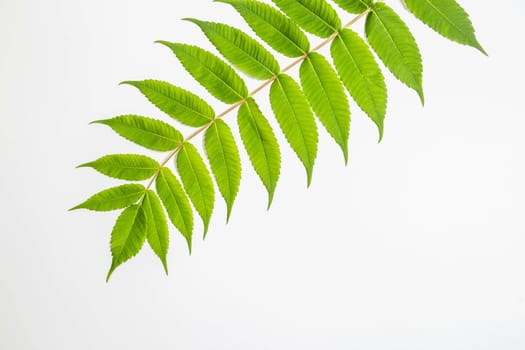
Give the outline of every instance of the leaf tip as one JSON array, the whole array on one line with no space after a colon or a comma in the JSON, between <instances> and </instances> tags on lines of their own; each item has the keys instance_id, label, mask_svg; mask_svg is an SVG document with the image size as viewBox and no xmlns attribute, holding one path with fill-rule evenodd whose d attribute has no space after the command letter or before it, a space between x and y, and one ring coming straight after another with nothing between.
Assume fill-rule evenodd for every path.
<instances>
[{"instance_id":1,"label":"leaf tip","mask_svg":"<svg viewBox=\"0 0 525 350\"><path fill-rule=\"evenodd\" d=\"M205 240L208 232L209 224L207 221L206 223L204 223L203 239L204 240Z\"/></svg>"},{"instance_id":2,"label":"leaf tip","mask_svg":"<svg viewBox=\"0 0 525 350\"><path fill-rule=\"evenodd\" d=\"M377 125L378 126L379 136L378 142L379 144L382 140L384 135L384 128L382 123Z\"/></svg>"},{"instance_id":3,"label":"leaf tip","mask_svg":"<svg viewBox=\"0 0 525 350\"><path fill-rule=\"evenodd\" d=\"M139 83L136 81L131 81L127 80L129 81L123 81L118 84L121 85L130 85L135 86Z\"/></svg>"},{"instance_id":4,"label":"leaf tip","mask_svg":"<svg viewBox=\"0 0 525 350\"><path fill-rule=\"evenodd\" d=\"M312 167L311 167L306 170L307 172L307 188L309 188L311 184L312 179L313 171Z\"/></svg>"},{"instance_id":5,"label":"leaf tip","mask_svg":"<svg viewBox=\"0 0 525 350\"><path fill-rule=\"evenodd\" d=\"M489 56L487 52L485 50L479 43L476 43L475 48L477 49L483 54L488 57Z\"/></svg>"},{"instance_id":6,"label":"leaf tip","mask_svg":"<svg viewBox=\"0 0 525 350\"><path fill-rule=\"evenodd\" d=\"M230 204L228 204L227 207L226 223L227 225L228 223L231 215L232 209L232 205Z\"/></svg>"},{"instance_id":7,"label":"leaf tip","mask_svg":"<svg viewBox=\"0 0 525 350\"><path fill-rule=\"evenodd\" d=\"M90 167L92 166L92 163L90 162L86 163L84 163L79 165L74 168L78 168L77 169L79 168Z\"/></svg>"},{"instance_id":8,"label":"leaf tip","mask_svg":"<svg viewBox=\"0 0 525 350\"><path fill-rule=\"evenodd\" d=\"M93 120L95 121L91 121L88 125L97 124L105 124L105 121L107 120Z\"/></svg>"},{"instance_id":9,"label":"leaf tip","mask_svg":"<svg viewBox=\"0 0 525 350\"><path fill-rule=\"evenodd\" d=\"M161 40L157 40L153 42L156 44L160 44L166 46L170 47L169 46L173 43L167 41Z\"/></svg>"},{"instance_id":10,"label":"leaf tip","mask_svg":"<svg viewBox=\"0 0 525 350\"><path fill-rule=\"evenodd\" d=\"M182 18L181 20L193 23L198 25L203 22L194 18L188 17L184 17L186 18Z\"/></svg>"},{"instance_id":11,"label":"leaf tip","mask_svg":"<svg viewBox=\"0 0 525 350\"><path fill-rule=\"evenodd\" d=\"M168 273L168 268L166 259L164 259L166 258L162 259L162 262L166 276L170 275Z\"/></svg>"},{"instance_id":12,"label":"leaf tip","mask_svg":"<svg viewBox=\"0 0 525 350\"><path fill-rule=\"evenodd\" d=\"M186 239L187 242L189 254L191 257L192 251L192 243L191 238L187 239L189 238Z\"/></svg>"},{"instance_id":13,"label":"leaf tip","mask_svg":"<svg viewBox=\"0 0 525 350\"><path fill-rule=\"evenodd\" d=\"M83 208L82 204L80 204L78 205L73 207L67 210L70 211L68 212Z\"/></svg>"},{"instance_id":14,"label":"leaf tip","mask_svg":"<svg viewBox=\"0 0 525 350\"><path fill-rule=\"evenodd\" d=\"M268 193L268 201L267 210L269 210L272 204L274 196L274 190L269 190Z\"/></svg>"},{"instance_id":15,"label":"leaf tip","mask_svg":"<svg viewBox=\"0 0 525 350\"><path fill-rule=\"evenodd\" d=\"M425 102L424 94L422 89L421 87L416 90L416 91L420 99L421 105L424 106Z\"/></svg>"},{"instance_id":16,"label":"leaf tip","mask_svg":"<svg viewBox=\"0 0 525 350\"><path fill-rule=\"evenodd\" d=\"M106 283L108 283L110 278L116 267L114 263L114 261L113 261L106 277Z\"/></svg>"}]
</instances>

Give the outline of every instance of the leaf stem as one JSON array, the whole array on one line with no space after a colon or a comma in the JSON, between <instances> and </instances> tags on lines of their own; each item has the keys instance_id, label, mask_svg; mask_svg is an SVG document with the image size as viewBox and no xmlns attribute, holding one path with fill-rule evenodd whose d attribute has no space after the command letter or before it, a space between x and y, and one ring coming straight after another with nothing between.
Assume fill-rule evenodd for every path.
<instances>
[{"instance_id":1,"label":"leaf stem","mask_svg":"<svg viewBox=\"0 0 525 350\"><path fill-rule=\"evenodd\" d=\"M150 189L158 176L161 170L184 146L184 144L190 141L213 125L217 120L222 118L246 102L250 98L256 94L277 79L279 75L285 73L305 60L311 52L316 52L333 41L340 34L340 30L331 35L315 47L309 52L301 56L284 68L280 73L275 75L261 84L261 85L254 89L248 96L233 104L224 111L218 115L212 120L195 131L183 140L174 150L170 152L164 160L160 163L159 167L150 180L146 187L146 191ZM373 9L369 7L364 11L356 16L341 28L346 28L352 25L368 14Z\"/></svg>"}]
</instances>

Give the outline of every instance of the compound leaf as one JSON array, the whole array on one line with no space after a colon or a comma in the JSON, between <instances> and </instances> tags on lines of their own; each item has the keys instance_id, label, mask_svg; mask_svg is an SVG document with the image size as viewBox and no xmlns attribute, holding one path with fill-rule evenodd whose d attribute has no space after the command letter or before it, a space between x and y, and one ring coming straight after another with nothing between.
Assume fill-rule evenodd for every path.
<instances>
[{"instance_id":1,"label":"compound leaf","mask_svg":"<svg viewBox=\"0 0 525 350\"><path fill-rule=\"evenodd\" d=\"M346 163L348 159L348 142L350 126L350 113L349 104L343 86L336 73L326 59L321 55L317 53L310 53L300 66L300 76L302 87L307 98L318 118L332 137L341 148Z\"/></svg>"},{"instance_id":2,"label":"compound leaf","mask_svg":"<svg viewBox=\"0 0 525 350\"><path fill-rule=\"evenodd\" d=\"M248 75L258 79L270 79L280 71L279 64L271 54L260 44L245 33L238 29L224 24L197 20L195 19L185 19L198 25L206 36L222 55L241 71Z\"/></svg>"},{"instance_id":3,"label":"compound leaf","mask_svg":"<svg viewBox=\"0 0 525 350\"><path fill-rule=\"evenodd\" d=\"M196 127L202 126L208 123L214 118L215 114L212 108L201 98L190 92L166 82L155 80L145 80L141 81L126 81L121 83L134 86L153 104L162 111L171 117L186 125Z\"/></svg>"},{"instance_id":4,"label":"compound leaf","mask_svg":"<svg viewBox=\"0 0 525 350\"><path fill-rule=\"evenodd\" d=\"M382 140L384 121L386 110L387 96L384 78L379 67L367 45L355 32L344 28L334 40L331 47L331 53L337 70L345 86L362 110L372 119L379 129L379 140Z\"/></svg>"},{"instance_id":5,"label":"compound leaf","mask_svg":"<svg viewBox=\"0 0 525 350\"><path fill-rule=\"evenodd\" d=\"M312 176L313 168L317 152L318 136L316 124L314 118L307 100L299 86L290 76L280 74L277 78L271 85L270 94L271 105L277 120L287 140L305 167L307 174L307 182L310 186Z\"/></svg>"},{"instance_id":6,"label":"compound leaf","mask_svg":"<svg viewBox=\"0 0 525 350\"><path fill-rule=\"evenodd\" d=\"M250 0L215 0L232 5L244 19L255 33L269 45L277 51L289 57L296 57L301 56L308 52L310 47L307 37L305 35L294 22L277 10L267 4L258 1Z\"/></svg>"},{"instance_id":7,"label":"compound leaf","mask_svg":"<svg viewBox=\"0 0 525 350\"><path fill-rule=\"evenodd\" d=\"M166 258L169 245L169 233L168 226L165 215L160 202L156 194L152 190L148 190L145 195L142 204L142 209L145 213L146 221L147 241L152 249L161 261L165 270L166 274L168 274L168 270Z\"/></svg>"},{"instance_id":8,"label":"compound leaf","mask_svg":"<svg viewBox=\"0 0 525 350\"><path fill-rule=\"evenodd\" d=\"M146 117L135 115L123 115L109 119L93 121L92 123L107 125L120 135L130 141L149 149L157 151L169 151L175 149L182 141L182 134L170 125L162 121Z\"/></svg>"},{"instance_id":9,"label":"compound leaf","mask_svg":"<svg viewBox=\"0 0 525 350\"><path fill-rule=\"evenodd\" d=\"M127 154L116 154L104 156L94 161L77 166L80 167L91 167L103 174L114 178L133 181L137 181L149 179L157 170L159 166L158 162L149 157L143 155Z\"/></svg>"},{"instance_id":10,"label":"compound leaf","mask_svg":"<svg viewBox=\"0 0 525 350\"><path fill-rule=\"evenodd\" d=\"M250 97L244 104L240 106L238 114L238 124L241 138L248 154L252 165L268 192L268 209L272 202L280 171L281 156L276 137L270 125L261 112L255 101Z\"/></svg>"},{"instance_id":11,"label":"compound leaf","mask_svg":"<svg viewBox=\"0 0 525 350\"><path fill-rule=\"evenodd\" d=\"M182 183L186 192L203 222L204 228L204 237L206 236L214 205L215 193L212 180L209 172L202 158L195 147L189 143L185 143L179 152L176 162L177 169L181 177Z\"/></svg>"},{"instance_id":12,"label":"compound leaf","mask_svg":"<svg viewBox=\"0 0 525 350\"><path fill-rule=\"evenodd\" d=\"M205 146L207 157L220 192L226 203L227 207L227 220L229 219L234 201L239 189L241 176L241 163L238 149L231 131L228 125L223 121L219 119L206 131L205 138Z\"/></svg>"},{"instance_id":13,"label":"compound leaf","mask_svg":"<svg viewBox=\"0 0 525 350\"><path fill-rule=\"evenodd\" d=\"M422 103L424 103L424 98L422 84L422 59L416 42L409 29L397 14L392 9L382 2L379 2L373 5L373 10L368 14L365 26L365 30L368 41L379 57L393 74L397 78L418 93Z\"/></svg>"},{"instance_id":14,"label":"compound leaf","mask_svg":"<svg viewBox=\"0 0 525 350\"><path fill-rule=\"evenodd\" d=\"M226 103L232 104L247 97L248 91L244 82L234 70L222 60L215 55L208 51L195 46L177 43L172 43L165 41L157 41L172 50L187 71L216 98Z\"/></svg>"},{"instance_id":15,"label":"compound leaf","mask_svg":"<svg viewBox=\"0 0 525 350\"><path fill-rule=\"evenodd\" d=\"M81 209L86 209L96 211L110 211L127 207L138 201L145 192L144 186L139 184L125 184L122 185L106 189L92 196L82 203L70 209L70 210Z\"/></svg>"},{"instance_id":16,"label":"compound leaf","mask_svg":"<svg viewBox=\"0 0 525 350\"><path fill-rule=\"evenodd\" d=\"M138 253L143 245L147 234L146 227L146 217L144 212L139 205L132 205L123 211L117 220L111 235L111 243L112 263L106 278L106 281L108 281L115 269L120 265Z\"/></svg>"},{"instance_id":17,"label":"compound leaf","mask_svg":"<svg viewBox=\"0 0 525 350\"><path fill-rule=\"evenodd\" d=\"M406 6L416 17L435 31L445 37L458 43L474 47L484 54L487 54L478 41L475 35L475 31L467 13L455 0L403 0Z\"/></svg>"},{"instance_id":18,"label":"compound leaf","mask_svg":"<svg viewBox=\"0 0 525 350\"><path fill-rule=\"evenodd\" d=\"M307 31L320 37L329 37L341 28L341 22L335 10L324 0L272 0L277 6L293 20Z\"/></svg>"},{"instance_id":19,"label":"compound leaf","mask_svg":"<svg viewBox=\"0 0 525 350\"><path fill-rule=\"evenodd\" d=\"M156 180L156 190L161 200L172 223L186 240L190 254L192 249L193 217L193 213L188 199L180 183L172 172L164 166L160 171Z\"/></svg>"}]
</instances>

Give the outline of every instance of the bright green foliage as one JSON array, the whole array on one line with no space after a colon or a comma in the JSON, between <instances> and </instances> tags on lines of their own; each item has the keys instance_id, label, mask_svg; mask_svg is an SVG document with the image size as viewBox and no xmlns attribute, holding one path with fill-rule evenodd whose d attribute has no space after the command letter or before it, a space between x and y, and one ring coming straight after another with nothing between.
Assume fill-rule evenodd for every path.
<instances>
[{"instance_id":1,"label":"bright green foliage","mask_svg":"<svg viewBox=\"0 0 525 350\"><path fill-rule=\"evenodd\" d=\"M165 215L160 202L154 191L148 190L145 195L142 204L142 208L146 218L146 222L147 240L151 248L160 259L167 275L168 270L166 258L169 245L169 233L168 226Z\"/></svg>"},{"instance_id":2,"label":"bright green foliage","mask_svg":"<svg viewBox=\"0 0 525 350\"><path fill-rule=\"evenodd\" d=\"M227 61L202 48L186 44L158 41L173 51L187 72L216 98L229 105L218 116L208 103L191 92L163 81L149 80L123 82L137 88L153 104L178 122L197 129L190 130L185 138L171 125L155 119L134 115L125 115L92 122L107 125L124 138L151 150L168 152L160 163L144 155L124 154L109 155L79 166L91 167L108 176L131 181L147 181L145 185L129 183L101 191L73 208L106 211L124 208L114 227L111 240L112 264L107 277L120 265L138 252L146 239L167 272L167 254L170 241L166 213L170 221L184 237L191 255L194 224L193 208L202 219L206 237L215 201L215 188L212 175L226 204L228 221L240 187L241 163L238 146L226 118L237 109L237 121L242 144L254 169L268 193L268 209L272 202L280 174L281 160L280 146L269 121L264 116L253 96L269 86L270 103L283 134L306 169L308 186L311 180L318 149L318 131L313 111L326 130L340 147L347 163L350 126L350 110L345 87L357 104L377 125L381 141L387 102L387 91L383 75L371 48L395 77L418 93L423 104L422 61L416 41L407 26L396 13L381 0L334 0L343 10L358 14L343 27L336 11L324 0L272 0L281 11L261 0L215 0L232 6L244 19L253 31L274 50L295 59L281 69L275 57L262 45L245 32L225 24L191 19ZM467 14L454 0L404 0L407 8L418 18L445 37L484 51L478 42ZM191 143L199 136L204 136L204 148L212 173L197 150ZM364 18L367 43L357 33L345 28ZM238 72L265 81L250 92ZM302 29L325 39L312 48ZM330 52L335 68L319 50L331 44ZM302 89L287 72L298 68ZM167 166L174 159L180 181Z\"/></svg>"},{"instance_id":3,"label":"bright green foliage","mask_svg":"<svg viewBox=\"0 0 525 350\"><path fill-rule=\"evenodd\" d=\"M156 190L161 200L172 223L183 236L186 240L190 254L192 249L193 217L193 213L188 199L180 183L170 170L164 166L160 171L156 180Z\"/></svg>"},{"instance_id":4,"label":"bright green foliage","mask_svg":"<svg viewBox=\"0 0 525 350\"><path fill-rule=\"evenodd\" d=\"M238 116L238 123L240 135L254 169L260 178L267 190L268 194L268 209L272 202L280 172L281 157L278 143L274 133L270 125L253 99L249 98L239 109Z\"/></svg>"},{"instance_id":5,"label":"bright green foliage","mask_svg":"<svg viewBox=\"0 0 525 350\"><path fill-rule=\"evenodd\" d=\"M275 58L260 44L245 33L238 29L224 24L202 21L194 19L186 19L199 26L206 36L222 55L241 71L248 75L258 79L268 79L277 74L280 70L279 65Z\"/></svg>"},{"instance_id":6,"label":"bright green foliage","mask_svg":"<svg viewBox=\"0 0 525 350\"><path fill-rule=\"evenodd\" d=\"M300 77L304 92L317 116L326 129L341 148L346 163L348 159L348 142L350 126L350 111L348 101L342 84L334 70L325 58L321 55L317 53L310 53L300 66Z\"/></svg>"},{"instance_id":7,"label":"bright green foliage","mask_svg":"<svg viewBox=\"0 0 525 350\"><path fill-rule=\"evenodd\" d=\"M301 56L309 51L310 46L306 36L293 21L274 8L264 3L253 0L215 0L232 5L240 14L256 34L269 45L277 51L289 57L296 57Z\"/></svg>"},{"instance_id":8,"label":"bright green foliage","mask_svg":"<svg viewBox=\"0 0 525 350\"><path fill-rule=\"evenodd\" d=\"M305 167L307 174L307 184L310 185L312 176L313 168L317 152L318 135L315 121L307 100L297 83L291 77L281 74L272 84L270 92L270 99L273 111L287 140Z\"/></svg>"},{"instance_id":9,"label":"bright green foliage","mask_svg":"<svg viewBox=\"0 0 525 350\"><path fill-rule=\"evenodd\" d=\"M170 48L175 54L187 71L216 98L226 103L234 103L247 97L248 93L246 85L236 72L228 65L223 61L213 54L196 46L162 41L157 42Z\"/></svg>"},{"instance_id":10,"label":"bright green foliage","mask_svg":"<svg viewBox=\"0 0 525 350\"><path fill-rule=\"evenodd\" d=\"M403 0L406 6L417 18L437 32L447 38L456 42L474 47L484 54L487 54L476 38L474 29L468 15L462 7L454 0Z\"/></svg>"},{"instance_id":11,"label":"bright green foliage","mask_svg":"<svg viewBox=\"0 0 525 350\"><path fill-rule=\"evenodd\" d=\"M113 155L108 155L91 162L80 165L77 167L90 167L107 176L119 179L134 181L146 180L151 177L155 173L159 166L158 162L144 155L126 154L117 154Z\"/></svg>"},{"instance_id":12,"label":"bright green foliage","mask_svg":"<svg viewBox=\"0 0 525 350\"><path fill-rule=\"evenodd\" d=\"M354 32L345 28L333 42L331 49L331 53L337 70L344 84L354 99L360 107L376 124L379 130L379 140L381 140L383 133L383 127L386 110L387 96L384 78L379 67L365 42Z\"/></svg>"},{"instance_id":13,"label":"bright green foliage","mask_svg":"<svg viewBox=\"0 0 525 350\"><path fill-rule=\"evenodd\" d=\"M70 210L81 209L87 209L95 211L110 211L127 207L137 202L145 192L144 186L139 184L126 184L110 188L102 191L92 196L82 203L70 209Z\"/></svg>"},{"instance_id":14,"label":"bright green foliage","mask_svg":"<svg viewBox=\"0 0 525 350\"><path fill-rule=\"evenodd\" d=\"M113 257L111 266L106 278L107 282L116 268L139 252L143 245L147 234L146 223L146 216L140 205L132 205L124 210L118 218L111 235L111 252Z\"/></svg>"},{"instance_id":15,"label":"bright green foliage","mask_svg":"<svg viewBox=\"0 0 525 350\"><path fill-rule=\"evenodd\" d=\"M338 6L347 11L351 13L355 13L356 14L364 12L368 8L372 6L373 2L372 0L334 0L334 1Z\"/></svg>"},{"instance_id":16,"label":"bright green foliage","mask_svg":"<svg viewBox=\"0 0 525 350\"><path fill-rule=\"evenodd\" d=\"M229 219L235 198L239 190L241 175L241 163L238 149L231 131L228 125L223 120L218 120L206 131L205 138L205 146L207 157L220 192L226 203L227 207L227 220Z\"/></svg>"},{"instance_id":17,"label":"bright green foliage","mask_svg":"<svg viewBox=\"0 0 525 350\"><path fill-rule=\"evenodd\" d=\"M133 142L146 148L158 151L167 151L175 149L182 141L182 134L170 125L162 121L146 117L134 115L124 115L109 119L93 121L92 123L107 125L120 135L128 140Z\"/></svg>"},{"instance_id":18,"label":"bright green foliage","mask_svg":"<svg viewBox=\"0 0 525 350\"><path fill-rule=\"evenodd\" d=\"M209 172L202 158L195 147L186 142L178 154L176 163L184 188L195 208L203 222L204 228L204 237L206 236L214 205L215 193L213 183Z\"/></svg>"},{"instance_id":19,"label":"bright green foliage","mask_svg":"<svg viewBox=\"0 0 525 350\"><path fill-rule=\"evenodd\" d=\"M381 60L398 79L417 92L420 98L422 103L424 103L424 97L422 85L422 59L416 42L407 26L393 10L382 2L374 4L373 9L367 17L365 28L367 38L370 44Z\"/></svg>"},{"instance_id":20,"label":"bright green foliage","mask_svg":"<svg viewBox=\"0 0 525 350\"><path fill-rule=\"evenodd\" d=\"M188 91L172 85L166 82L154 80L145 80L143 81L126 81L122 83L134 86L153 104L171 117L186 125L196 127L204 125L208 123L214 118L215 114L213 110L203 99Z\"/></svg>"},{"instance_id":21,"label":"bright green foliage","mask_svg":"<svg viewBox=\"0 0 525 350\"><path fill-rule=\"evenodd\" d=\"M324 0L272 0L279 8L298 24L307 31L320 37L328 37L341 28L341 22L335 10Z\"/></svg>"}]
</instances>

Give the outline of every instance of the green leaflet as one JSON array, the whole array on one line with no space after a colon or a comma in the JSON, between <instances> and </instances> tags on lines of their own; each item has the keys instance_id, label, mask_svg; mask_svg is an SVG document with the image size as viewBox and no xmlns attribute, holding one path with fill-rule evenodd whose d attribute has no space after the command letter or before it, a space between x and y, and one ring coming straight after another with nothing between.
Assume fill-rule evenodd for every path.
<instances>
[{"instance_id":1,"label":"green leaflet","mask_svg":"<svg viewBox=\"0 0 525 350\"><path fill-rule=\"evenodd\" d=\"M143 155L127 154L117 154L113 155L108 155L91 162L80 165L77 167L90 167L98 171L103 174L114 178L133 181L137 181L149 179L157 171L159 164L154 160L149 157Z\"/></svg>"},{"instance_id":2,"label":"green leaflet","mask_svg":"<svg viewBox=\"0 0 525 350\"><path fill-rule=\"evenodd\" d=\"M172 223L183 236L186 240L190 254L192 249L193 217L193 213L188 199L178 180L168 168L163 167L160 171L156 180L156 190L161 200Z\"/></svg>"},{"instance_id":3,"label":"green leaflet","mask_svg":"<svg viewBox=\"0 0 525 350\"><path fill-rule=\"evenodd\" d=\"M139 205L132 205L123 211L117 220L111 235L111 243L112 263L106 278L106 281L108 281L115 269L120 265L138 253L143 246L146 236L146 217L143 211Z\"/></svg>"},{"instance_id":4,"label":"green leaflet","mask_svg":"<svg viewBox=\"0 0 525 350\"><path fill-rule=\"evenodd\" d=\"M244 19L255 33L269 45L277 51L289 57L298 57L303 55L308 52L310 48L308 40L305 35L294 22L277 10L266 4L258 1L250 0L215 0L232 5Z\"/></svg>"},{"instance_id":5,"label":"green leaflet","mask_svg":"<svg viewBox=\"0 0 525 350\"><path fill-rule=\"evenodd\" d=\"M107 125L120 135L128 140L133 142L146 148L158 151L169 151L175 149L182 141L182 135L177 130L167 123L155 119L134 115L123 115L114 118L94 121L91 123Z\"/></svg>"},{"instance_id":6,"label":"green leaflet","mask_svg":"<svg viewBox=\"0 0 525 350\"><path fill-rule=\"evenodd\" d=\"M363 12L367 10L371 5L372 7L373 1L371 0L333 0L338 6L347 11L350 13L358 14Z\"/></svg>"},{"instance_id":7,"label":"green leaflet","mask_svg":"<svg viewBox=\"0 0 525 350\"><path fill-rule=\"evenodd\" d=\"M157 41L172 50L187 71L216 98L226 103L232 104L247 97L248 93L246 85L236 72L226 63L210 52L195 46L183 44L166 42L167 41Z\"/></svg>"},{"instance_id":8,"label":"green leaflet","mask_svg":"<svg viewBox=\"0 0 525 350\"><path fill-rule=\"evenodd\" d=\"M195 147L189 143L185 143L178 155L176 161L177 169L181 177L184 188L195 208L202 220L204 225L204 239L206 236L214 205L215 193L212 180L209 172L202 158Z\"/></svg>"},{"instance_id":9,"label":"green leaflet","mask_svg":"<svg viewBox=\"0 0 525 350\"><path fill-rule=\"evenodd\" d=\"M462 7L454 0L403 0L406 6L418 19L443 36L453 41L473 47L477 49L487 56L487 54L476 38L474 29L468 15Z\"/></svg>"},{"instance_id":10,"label":"green leaflet","mask_svg":"<svg viewBox=\"0 0 525 350\"><path fill-rule=\"evenodd\" d=\"M300 78L303 89L306 96L317 116L329 133L341 148L346 163L348 159L348 142L350 126L350 113L349 104L342 84L334 70L325 58L321 55L317 53L310 53L300 66Z\"/></svg>"},{"instance_id":11,"label":"green leaflet","mask_svg":"<svg viewBox=\"0 0 525 350\"><path fill-rule=\"evenodd\" d=\"M340 29L341 29L341 22L335 10L324 0L272 0L279 8L298 24L307 31L320 37L329 37Z\"/></svg>"},{"instance_id":12,"label":"green leaflet","mask_svg":"<svg viewBox=\"0 0 525 350\"><path fill-rule=\"evenodd\" d=\"M203 99L188 91L163 81L153 80L144 80L142 81L126 81L121 83L134 86L153 104L171 117L186 125L196 127L202 126L210 122L216 116L213 110Z\"/></svg>"},{"instance_id":13,"label":"green leaflet","mask_svg":"<svg viewBox=\"0 0 525 350\"><path fill-rule=\"evenodd\" d=\"M104 190L92 196L82 203L70 209L70 210L81 209L85 209L97 211L110 211L127 207L138 201L145 192L144 186L139 184L125 184Z\"/></svg>"},{"instance_id":14,"label":"green leaflet","mask_svg":"<svg viewBox=\"0 0 525 350\"><path fill-rule=\"evenodd\" d=\"M270 125L261 112L255 101L250 97L244 104L240 106L238 114L238 123L240 135L253 167L267 190L268 194L268 209L271 205L279 176L281 159L279 147L274 133Z\"/></svg>"},{"instance_id":15,"label":"green leaflet","mask_svg":"<svg viewBox=\"0 0 525 350\"><path fill-rule=\"evenodd\" d=\"M274 113L287 140L305 167L307 174L307 184L310 185L312 176L313 168L317 152L318 136L316 124L314 118L307 100L297 83L289 76L280 74L271 86L270 93L270 100Z\"/></svg>"},{"instance_id":16,"label":"green leaflet","mask_svg":"<svg viewBox=\"0 0 525 350\"><path fill-rule=\"evenodd\" d=\"M337 70L344 84L354 99L360 107L375 123L379 130L379 140L382 140L384 121L386 110L387 96L384 78L379 67L365 42L354 32L344 28L335 39L331 47L331 53Z\"/></svg>"},{"instance_id":17,"label":"green leaflet","mask_svg":"<svg viewBox=\"0 0 525 350\"><path fill-rule=\"evenodd\" d=\"M238 149L231 131L228 125L223 121L219 119L206 131L205 138L205 146L207 157L220 192L226 203L227 207L227 221L229 219L234 201L239 189L241 176L241 163Z\"/></svg>"},{"instance_id":18,"label":"green leaflet","mask_svg":"<svg viewBox=\"0 0 525 350\"><path fill-rule=\"evenodd\" d=\"M373 9L368 15L366 21L365 30L367 38L370 44L379 57L393 74L397 78L418 93L422 104L424 103L424 97L422 85L422 59L416 42L409 29L397 14L392 9L382 2L374 4Z\"/></svg>"},{"instance_id":19,"label":"green leaflet","mask_svg":"<svg viewBox=\"0 0 525 350\"><path fill-rule=\"evenodd\" d=\"M161 261L165 270L166 274L168 274L168 270L166 258L169 245L169 233L168 226L162 207L158 198L152 190L148 190L143 200L142 206L146 219L146 225L147 239L150 246Z\"/></svg>"},{"instance_id":20,"label":"green leaflet","mask_svg":"<svg viewBox=\"0 0 525 350\"><path fill-rule=\"evenodd\" d=\"M224 24L202 21L194 19L185 19L198 25L205 35L221 54L240 70L252 77L265 80L273 77L280 71L279 64L271 54L260 44L245 33L238 29Z\"/></svg>"}]
</instances>

